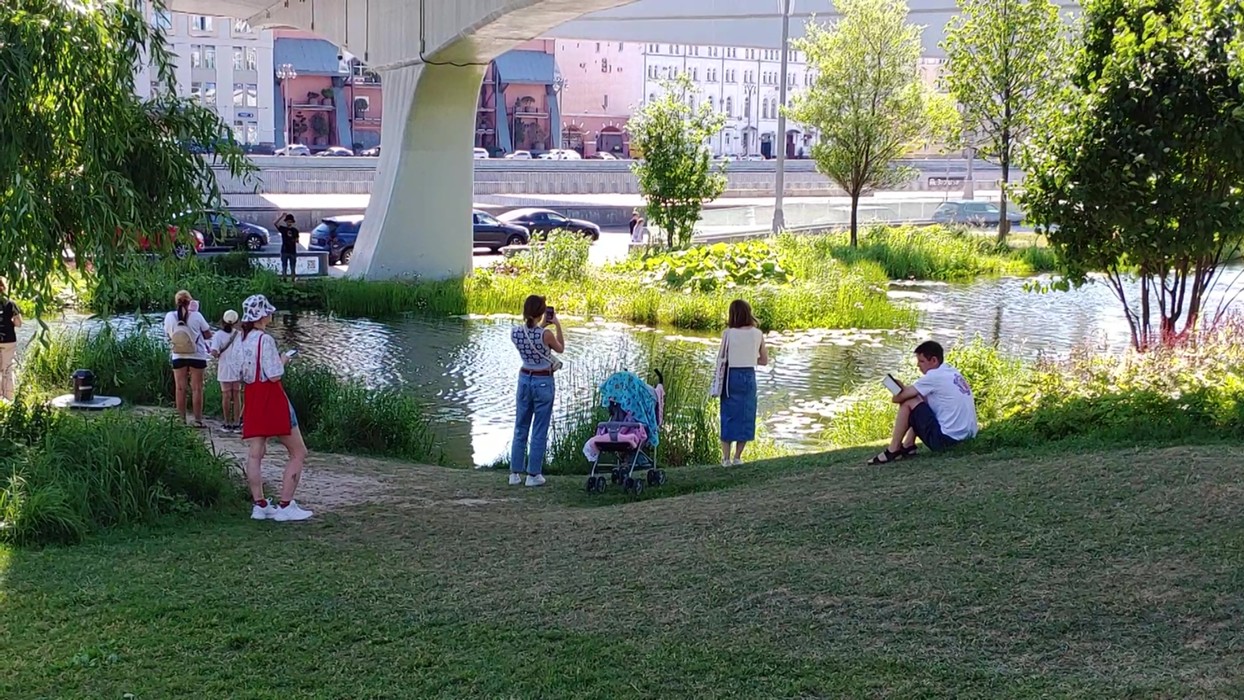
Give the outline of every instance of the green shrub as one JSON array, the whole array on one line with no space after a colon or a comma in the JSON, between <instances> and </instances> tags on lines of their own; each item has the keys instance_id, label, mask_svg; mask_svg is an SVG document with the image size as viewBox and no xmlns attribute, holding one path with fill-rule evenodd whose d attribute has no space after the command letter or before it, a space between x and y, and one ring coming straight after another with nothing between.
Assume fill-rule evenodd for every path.
<instances>
[{"instance_id":1,"label":"green shrub","mask_svg":"<svg viewBox=\"0 0 1244 700\"><path fill-rule=\"evenodd\" d=\"M77 542L94 531L113 526L152 522L161 515L215 506L240 493L230 462L211 453L197 432L172 419L118 411L96 416L50 414L40 405L20 401L0 409L0 434L7 443L0 467L0 542L22 545Z\"/></svg>"},{"instance_id":2,"label":"green shrub","mask_svg":"<svg viewBox=\"0 0 1244 700\"><path fill-rule=\"evenodd\" d=\"M860 239L858 247L851 248L847 234L805 235L784 234L776 239L776 245L798 279L820 275L826 260L835 259L850 265L869 260L880 265L889 279L915 279L949 281L966 281L983 276L1010 275L1027 275L1054 270L1057 261L1049 248L1033 246L1017 249L997 245L994 239L940 226L909 226L893 227L881 225L869 228Z\"/></svg>"},{"instance_id":3,"label":"green shrub","mask_svg":"<svg viewBox=\"0 0 1244 700\"><path fill-rule=\"evenodd\" d=\"M645 283L685 292L714 292L721 289L768 284L780 285L790 281L790 277L776 249L765 241L746 241L732 244L721 243L694 247L685 250L642 254L610 267L611 271L623 274L639 274Z\"/></svg>"},{"instance_id":4,"label":"green shrub","mask_svg":"<svg viewBox=\"0 0 1244 700\"><path fill-rule=\"evenodd\" d=\"M549 280L564 281L582 281L587 275L588 265L592 241L581 233L559 229L549 233L542 244L534 246L530 252L532 272Z\"/></svg>"}]
</instances>

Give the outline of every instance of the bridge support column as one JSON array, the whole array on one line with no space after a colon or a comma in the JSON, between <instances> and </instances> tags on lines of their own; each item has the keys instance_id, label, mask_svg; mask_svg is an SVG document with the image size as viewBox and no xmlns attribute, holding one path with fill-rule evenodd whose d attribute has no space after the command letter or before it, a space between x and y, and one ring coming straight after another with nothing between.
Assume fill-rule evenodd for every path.
<instances>
[{"instance_id":1,"label":"bridge support column","mask_svg":"<svg viewBox=\"0 0 1244 700\"><path fill-rule=\"evenodd\" d=\"M473 149L477 103L484 67L415 65L384 72L382 151L366 217L351 260L351 274L375 280L412 276L428 279L441 279L466 275L472 268L472 233L470 212L473 200Z\"/></svg>"}]
</instances>

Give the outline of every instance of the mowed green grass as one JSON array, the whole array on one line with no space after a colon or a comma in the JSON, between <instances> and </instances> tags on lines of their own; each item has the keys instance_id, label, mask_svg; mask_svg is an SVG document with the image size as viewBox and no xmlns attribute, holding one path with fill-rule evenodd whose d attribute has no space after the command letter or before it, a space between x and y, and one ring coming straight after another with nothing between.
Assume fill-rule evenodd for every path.
<instances>
[{"instance_id":1,"label":"mowed green grass","mask_svg":"<svg viewBox=\"0 0 1244 700\"><path fill-rule=\"evenodd\" d=\"M303 484L309 494L338 479L355 500L301 524L252 523L244 509L112 534L75 547L0 552L0 697L7 698L342 698L919 697L923 698L1154 697L1244 697L1244 453L1228 445L1144 449L1057 449L922 458L882 470L860 466L868 451L850 450L741 467L676 469L668 487L637 502L618 495L589 499L578 477L553 478L544 491L506 487L503 474L318 457Z\"/></svg>"}]
</instances>

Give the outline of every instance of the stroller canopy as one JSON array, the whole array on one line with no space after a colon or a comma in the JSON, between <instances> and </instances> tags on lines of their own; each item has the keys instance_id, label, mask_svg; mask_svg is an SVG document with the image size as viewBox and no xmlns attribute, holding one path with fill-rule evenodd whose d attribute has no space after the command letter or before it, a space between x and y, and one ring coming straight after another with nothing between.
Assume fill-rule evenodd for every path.
<instances>
[{"instance_id":1,"label":"stroller canopy","mask_svg":"<svg viewBox=\"0 0 1244 700\"><path fill-rule=\"evenodd\" d=\"M614 402L624 411L630 414L636 422L643 425L648 435L648 442L654 446L658 445L658 431L659 427L656 391L633 372L618 372L607 379L601 386L601 406L607 408Z\"/></svg>"}]
</instances>

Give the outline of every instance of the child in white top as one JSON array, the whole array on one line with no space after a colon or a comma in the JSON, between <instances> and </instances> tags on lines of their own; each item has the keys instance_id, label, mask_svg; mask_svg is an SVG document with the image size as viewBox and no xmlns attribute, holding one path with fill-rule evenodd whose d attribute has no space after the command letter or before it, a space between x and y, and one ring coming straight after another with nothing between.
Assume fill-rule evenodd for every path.
<instances>
[{"instance_id":1,"label":"child in white top","mask_svg":"<svg viewBox=\"0 0 1244 700\"><path fill-rule=\"evenodd\" d=\"M211 343L210 354L217 359L217 376L221 389L224 430L232 432L240 432L242 409L241 379L241 331L234 326L238 321L238 313L232 309L223 314L221 331L213 335Z\"/></svg>"}]
</instances>

